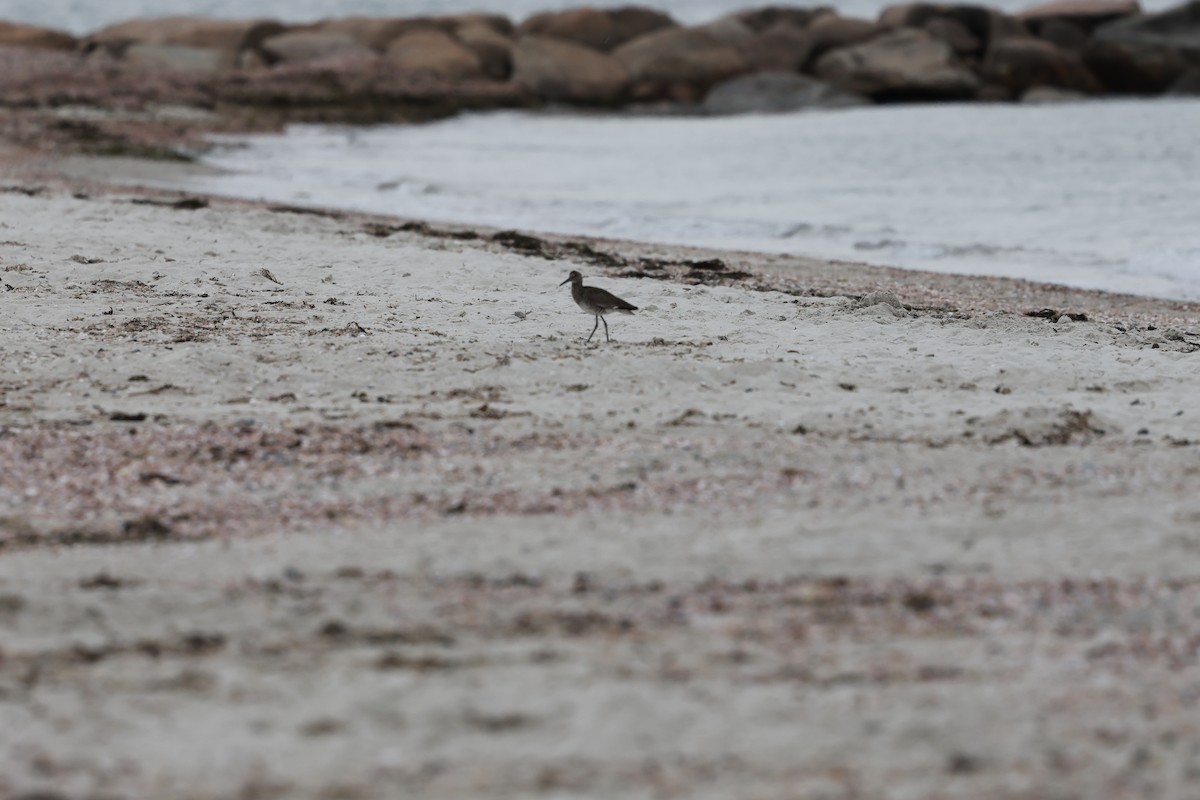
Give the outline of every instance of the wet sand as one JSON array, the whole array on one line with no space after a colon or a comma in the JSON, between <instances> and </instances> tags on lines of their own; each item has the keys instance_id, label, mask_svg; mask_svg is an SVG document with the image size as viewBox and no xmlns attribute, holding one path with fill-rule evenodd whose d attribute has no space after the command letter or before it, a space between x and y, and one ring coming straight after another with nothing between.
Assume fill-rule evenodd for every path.
<instances>
[{"instance_id":1,"label":"wet sand","mask_svg":"<svg viewBox=\"0 0 1200 800\"><path fill-rule=\"evenodd\" d=\"M1200 448L1200 307L1017 282L916 273L790 258L434 228L355 214L322 214L90 184L112 165L86 160L70 168L72 182L10 170L0 207L0 730L21 732L0 739L0 792L123 797L1184 797L1200 780ZM614 342L582 343L593 323L557 285L571 269L641 308L609 320Z\"/></svg>"}]
</instances>

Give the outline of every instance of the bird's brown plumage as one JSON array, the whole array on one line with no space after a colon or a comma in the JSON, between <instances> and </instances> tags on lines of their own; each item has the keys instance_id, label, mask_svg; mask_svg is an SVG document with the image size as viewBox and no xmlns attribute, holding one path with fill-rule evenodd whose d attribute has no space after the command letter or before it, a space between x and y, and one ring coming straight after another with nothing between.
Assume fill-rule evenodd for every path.
<instances>
[{"instance_id":1,"label":"bird's brown plumage","mask_svg":"<svg viewBox=\"0 0 1200 800\"><path fill-rule=\"evenodd\" d=\"M572 271L567 279L560 284L571 283L572 298L580 308L596 317L596 323L587 340L589 342L602 321L604 324L607 342L611 340L608 334L607 323L603 318L607 313L616 312L629 314L637 310L637 307L601 288L592 286L584 286L582 274L577 271Z\"/></svg>"}]
</instances>

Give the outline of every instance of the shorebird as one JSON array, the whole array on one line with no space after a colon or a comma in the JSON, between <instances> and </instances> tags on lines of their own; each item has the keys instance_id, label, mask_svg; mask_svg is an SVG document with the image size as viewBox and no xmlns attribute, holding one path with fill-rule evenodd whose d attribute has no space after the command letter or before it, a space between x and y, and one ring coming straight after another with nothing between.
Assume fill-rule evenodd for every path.
<instances>
[{"instance_id":1,"label":"shorebird","mask_svg":"<svg viewBox=\"0 0 1200 800\"><path fill-rule=\"evenodd\" d=\"M571 271L568 277L560 286L570 282L572 298L581 309L595 316L596 320L593 330L585 342L588 343L601 323L604 322L606 341L611 341L604 315L613 312L630 314L638 308L601 288L583 285L583 277L579 271Z\"/></svg>"}]
</instances>

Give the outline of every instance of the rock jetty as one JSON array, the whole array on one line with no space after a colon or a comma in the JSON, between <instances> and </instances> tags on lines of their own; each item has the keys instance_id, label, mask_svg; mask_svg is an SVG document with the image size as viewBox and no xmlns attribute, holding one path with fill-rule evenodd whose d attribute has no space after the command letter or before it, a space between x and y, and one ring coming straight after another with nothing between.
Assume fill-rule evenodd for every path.
<instances>
[{"instance_id":1,"label":"rock jetty","mask_svg":"<svg viewBox=\"0 0 1200 800\"><path fill-rule=\"evenodd\" d=\"M1160 13L1144 14L1136 0L1055 0L1011 14L980 6L915 3L890 6L875 19L847 17L828 7L769 6L738 12L706 24L685 26L660 11L639 7L583 8L541 13L519 22L492 13L412 17L346 17L296 25L268 19L220 20L185 16L130 20L78 37L62 31L0 21L0 110L91 107L129 111L161 106L197 108L229 120L372 122L437 118L465 109L559 105L610 108L653 108L702 113L766 112L877 103L950 101L1043 102L1116 95L1196 94L1200 85L1200 0Z\"/></svg>"}]
</instances>

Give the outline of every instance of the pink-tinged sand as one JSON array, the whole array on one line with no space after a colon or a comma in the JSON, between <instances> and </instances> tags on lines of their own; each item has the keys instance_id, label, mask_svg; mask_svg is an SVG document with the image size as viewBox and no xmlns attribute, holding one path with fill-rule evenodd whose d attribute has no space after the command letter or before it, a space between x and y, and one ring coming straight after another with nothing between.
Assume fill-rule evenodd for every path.
<instances>
[{"instance_id":1,"label":"pink-tinged sand","mask_svg":"<svg viewBox=\"0 0 1200 800\"><path fill-rule=\"evenodd\" d=\"M0 731L0 792L120 796L471 797L1184 797L1196 770L1200 471L1200 315L1196 306L997 280L929 275L817 261L590 241L587 247L630 265L599 267L578 242L549 241L542 256L523 255L481 230L469 240L348 214L321 217L220 200L192 210L130 201L176 197L43 176L40 192L11 157L0 224ZM640 308L609 323L615 342L582 345L592 322L557 285L572 268ZM717 257L742 278L704 275L684 262ZM49 164L92 179L105 175L102 161ZM1049 307L1089 319L1062 323L1023 314ZM873 290L892 291L906 308L855 300Z\"/></svg>"}]
</instances>

